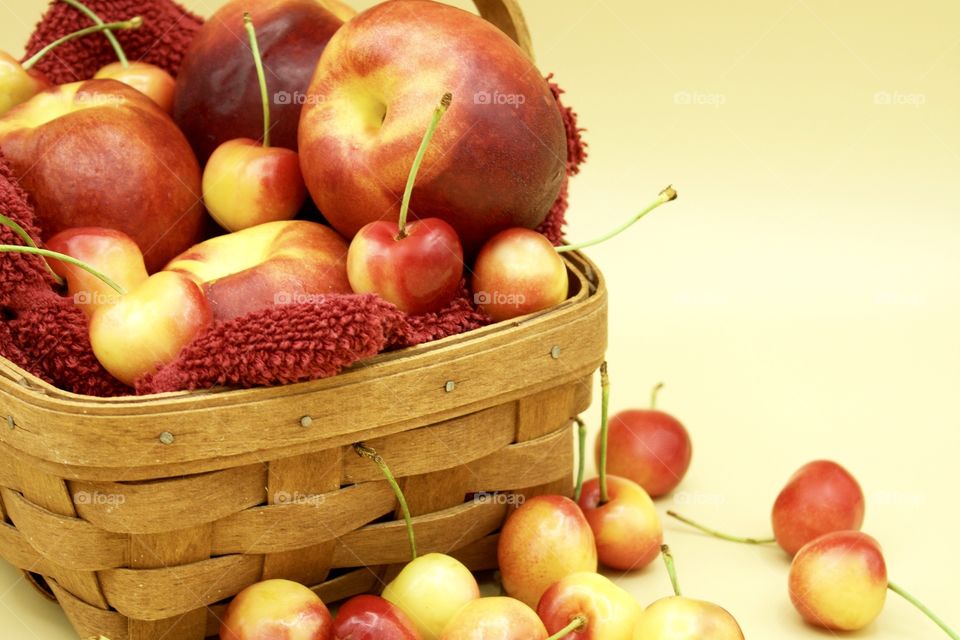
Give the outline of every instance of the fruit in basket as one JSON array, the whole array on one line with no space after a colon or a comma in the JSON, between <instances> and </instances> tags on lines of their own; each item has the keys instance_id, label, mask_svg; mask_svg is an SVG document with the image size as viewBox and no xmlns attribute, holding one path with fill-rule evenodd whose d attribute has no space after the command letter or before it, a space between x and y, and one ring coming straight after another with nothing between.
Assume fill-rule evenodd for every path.
<instances>
[{"instance_id":1,"label":"fruit in basket","mask_svg":"<svg viewBox=\"0 0 960 640\"><path fill-rule=\"evenodd\" d=\"M113 79L128 85L136 89L153 100L163 112L170 113L172 109L175 81L171 75L158 66L142 62L130 62L125 65L121 62L115 62L104 66L94 75L94 79Z\"/></svg>"},{"instance_id":2,"label":"fruit in basket","mask_svg":"<svg viewBox=\"0 0 960 640\"><path fill-rule=\"evenodd\" d=\"M674 595L654 602L643 612L635 629L633 640L743 640L744 636L738 623L729 612L715 604L683 597L681 593L672 555L668 547L664 546L662 551L674 589Z\"/></svg>"},{"instance_id":3,"label":"fruit in basket","mask_svg":"<svg viewBox=\"0 0 960 640\"><path fill-rule=\"evenodd\" d=\"M257 138L262 132L261 101L256 70L243 26L242 15L248 9L257 25L272 104L273 118L272 141L275 146L296 150L300 113L306 99L306 91L318 61L329 40L352 12L343 3L313 0L270 0L255 2L233 0L220 8L200 29L185 56L177 78L173 115L192 145L201 163L205 163L215 149L226 141L242 137Z\"/></svg>"},{"instance_id":4,"label":"fruit in basket","mask_svg":"<svg viewBox=\"0 0 960 640\"><path fill-rule=\"evenodd\" d=\"M47 249L67 255L82 261L111 277L125 290L130 291L142 284L148 277L142 254L138 246L128 235L112 229L88 227L69 229L58 233L45 243ZM110 306L118 301L120 294L96 276L73 264L51 259L49 263L57 274L66 280L69 294L73 301L89 315L104 306Z\"/></svg>"},{"instance_id":5,"label":"fruit in basket","mask_svg":"<svg viewBox=\"0 0 960 640\"><path fill-rule=\"evenodd\" d=\"M667 512L670 516L713 536L730 541L751 544L778 544L792 556L805 544L823 535L836 531L859 530L864 520L865 502L862 490L853 476L840 465L831 461L815 461L800 468L790 479L778 496L773 508L772 519L775 536L771 538L752 538L733 536L712 529L671 511Z\"/></svg>"},{"instance_id":6,"label":"fruit in basket","mask_svg":"<svg viewBox=\"0 0 960 640\"><path fill-rule=\"evenodd\" d=\"M662 384L656 386L652 394L651 408L622 411L611 418L609 428L609 451L606 469L612 474L633 480L647 491L652 498L658 498L670 493L681 482L689 468L692 456L692 444L688 433L682 423L672 416L656 409L657 394ZM596 449L597 460L600 455L600 442L598 438Z\"/></svg>"},{"instance_id":7,"label":"fruit in basket","mask_svg":"<svg viewBox=\"0 0 960 640\"><path fill-rule=\"evenodd\" d=\"M587 521L576 503L562 495L536 496L528 500L508 518L502 530L498 544L498 561L506 593L532 607L536 606L545 590L559 580L571 574L584 571L597 571L597 551L593 534Z\"/></svg>"},{"instance_id":8,"label":"fruit in basket","mask_svg":"<svg viewBox=\"0 0 960 640\"><path fill-rule=\"evenodd\" d=\"M431 0L400 0L378 4L347 23L329 42L307 93L299 131L301 162L308 190L328 221L346 237L351 238L366 224L381 219L397 220L409 159L415 153L435 98L448 90L460 97L446 118L445 125L427 155L421 182L412 200L412 210L443 218L455 228L468 255L474 255L482 244L500 230L515 226L535 228L542 222L557 198L565 175L567 144L562 117L547 82L520 48L495 26L468 12Z\"/></svg>"},{"instance_id":9,"label":"fruit in basket","mask_svg":"<svg viewBox=\"0 0 960 640\"><path fill-rule=\"evenodd\" d=\"M639 603L628 593L609 579L596 573L580 572L568 576L550 586L539 601L537 612L550 634L556 634L571 624L572 620L580 616L585 619L582 625L561 638L565 640L632 640L635 627L643 609Z\"/></svg>"},{"instance_id":10,"label":"fruit in basket","mask_svg":"<svg viewBox=\"0 0 960 640\"><path fill-rule=\"evenodd\" d=\"M204 201L211 216L227 231L237 231L268 222L290 220L296 216L307 198L296 152L279 147L270 147L251 139L236 139L222 144L211 156L204 170L203 179Z\"/></svg>"},{"instance_id":11,"label":"fruit in basket","mask_svg":"<svg viewBox=\"0 0 960 640\"><path fill-rule=\"evenodd\" d=\"M839 531L820 537L804 546L795 556L790 569L789 588L791 600L799 613L810 624L836 631L852 631L864 628L879 616L885 604L888 585L886 565L879 543L871 537L857 531Z\"/></svg>"},{"instance_id":12,"label":"fruit in basket","mask_svg":"<svg viewBox=\"0 0 960 640\"><path fill-rule=\"evenodd\" d=\"M865 508L865 499L859 483L844 467L832 461L821 460L809 463L795 472L776 499L772 513L773 529L778 542L783 549L792 555L809 542L827 533L844 530L859 530L863 523Z\"/></svg>"},{"instance_id":13,"label":"fruit in basket","mask_svg":"<svg viewBox=\"0 0 960 640\"><path fill-rule=\"evenodd\" d=\"M129 20L92 26L66 35L48 44L28 59L21 63L5 52L0 51L0 116L4 115L14 107L26 101L41 91L50 88L51 84L47 78L34 69L35 64L57 47L67 42L95 33L115 29L119 30L139 28L143 23L142 18L136 17Z\"/></svg>"},{"instance_id":14,"label":"fruit in basket","mask_svg":"<svg viewBox=\"0 0 960 640\"><path fill-rule=\"evenodd\" d=\"M463 607L480 596L478 583L468 568L457 560L447 555L436 553L431 553L419 557L407 564L394 580L387 585L383 592L383 598L399 607L413 623L424 640L438 640L446 626Z\"/></svg>"},{"instance_id":15,"label":"fruit in basket","mask_svg":"<svg viewBox=\"0 0 960 640\"><path fill-rule=\"evenodd\" d=\"M261 143L249 138L234 139L220 145L211 156L203 172L202 184L204 201L209 213L221 226L230 231L236 231L267 222L292 219L298 213L307 196L296 152L280 147L271 147L271 110L265 75L256 33L250 14L244 13L243 19L252 51L262 98L263 132Z\"/></svg>"},{"instance_id":16,"label":"fruit in basket","mask_svg":"<svg viewBox=\"0 0 960 640\"><path fill-rule=\"evenodd\" d=\"M554 247L541 233L523 228L511 228L497 234L484 245L478 255L473 269L472 288L475 303L479 306L495 321L503 321L553 307L566 300L569 290L567 267Z\"/></svg>"},{"instance_id":17,"label":"fruit in basket","mask_svg":"<svg viewBox=\"0 0 960 640\"><path fill-rule=\"evenodd\" d=\"M532 609L520 601L506 597L488 597L475 600L464 606L448 624L441 636L441 640L546 640L548 635L543 623Z\"/></svg>"},{"instance_id":18,"label":"fruit in basket","mask_svg":"<svg viewBox=\"0 0 960 640\"><path fill-rule=\"evenodd\" d=\"M333 625L332 640L422 640L416 628L406 615L395 605L380 597L371 595L360 595L349 600L340 607Z\"/></svg>"},{"instance_id":19,"label":"fruit in basket","mask_svg":"<svg viewBox=\"0 0 960 640\"><path fill-rule=\"evenodd\" d=\"M261 582L244 589L230 604L221 623L220 640L331 640L333 623L330 613L320 598L307 587L291 581L276 579Z\"/></svg>"},{"instance_id":20,"label":"fruit in basket","mask_svg":"<svg viewBox=\"0 0 960 640\"><path fill-rule=\"evenodd\" d=\"M172 76L161 67L140 61L130 62L119 42L110 29L103 33L115 51L118 61L104 66L95 73L94 79L112 79L123 83L136 89L151 99L166 113L171 113L175 82ZM79 0L60 0L84 15L98 26L102 26L105 22L84 3Z\"/></svg>"},{"instance_id":21,"label":"fruit in basket","mask_svg":"<svg viewBox=\"0 0 960 640\"><path fill-rule=\"evenodd\" d=\"M184 346L188 344L211 322L212 316L209 303L198 286L184 275L170 272L158 272L138 286L122 295L114 304L100 307L90 318L90 341L94 354L108 372L122 382L131 386L141 377L174 360Z\"/></svg>"},{"instance_id":22,"label":"fruit in basket","mask_svg":"<svg viewBox=\"0 0 960 640\"><path fill-rule=\"evenodd\" d=\"M227 320L267 308L299 303L321 303L325 294L350 293L346 270L347 244L332 230L322 224L301 220L267 223L205 241L178 256L167 265L166 270L186 274L204 289L217 320Z\"/></svg>"},{"instance_id":23,"label":"fruit in basket","mask_svg":"<svg viewBox=\"0 0 960 640\"><path fill-rule=\"evenodd\" d=\"M598 478L589 481L584 484L579 504L594 534L599 561L605 566L624 571L636 570L645 567L658 557L663 538L663 529L655 505L644 489L630 480L607 474L608 500L604 502L600 498L600 483Z\"/></svg>"},{"instance_id":24,"label":"fruit in basket","mask_svg":"<svg viewBox=\"0 0 960 640\"><path fill-rule=\"evenodd\" d=\"M423 218L407 224L409 205L418 171L439 122L451 104L452 95L447 93L443 97L425 134L409 174L401 208L398 224L387 220L372 222L364 226L352 240L348 255L348 276L353 290L358 293L375 293L407 313L415 315L439 311L448 305L456 295L459 289L464 267L462 246L455 230L441 218Z\"/></svg>"},{"instance_id":25,"label":"fruit in basket","mask_svg":"<svg viewBox=\"0 0 960 640\"><path fill-rule=\"evenodd\" d=\"M590 242L553 247L541 234L522 228L512 228L502 231L486 242L480 251L473 270L472 287L475 303L486 311L494 321L504 321L553 307L566 299L569 292L566 266L558 254L577 250L602 243L624 231L655 209L677 198L676 190L672 186L662 190L657 199L619 228Z\"/></svg>"},{"instance_id":26,"label":"fruit in basket","mask_svg":"<svg viewBox=\"0 0 960 640\"><path fill-rule=\"evenodd\" d=\"M30 195L46 238L71 227L90 226L112 228L129 234L142 249L148 270L153 272L199 239L205 216L196 195L200 193L200 169L187 143L173 122L152 101L133 88L113 80L92 80L60 86L37 95L0 119L0 148L21 185Z\"/></svg>"}]
</instances>

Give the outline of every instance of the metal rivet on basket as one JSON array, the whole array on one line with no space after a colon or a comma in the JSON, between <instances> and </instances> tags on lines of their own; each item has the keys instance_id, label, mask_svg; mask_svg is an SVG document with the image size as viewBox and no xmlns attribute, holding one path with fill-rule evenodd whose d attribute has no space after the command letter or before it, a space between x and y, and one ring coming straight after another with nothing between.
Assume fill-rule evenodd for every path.
<instances>
[{"instance_id":1,"label":"metal rivet on basket","mask_svg":"<svg viewBox=\"0 0 960 640\"><path fill-rule=\"evenodd\" d=\"M169 445L173 444L175 440L174 434L164 431L166 432L161 433L159 439L162 444Z\"/></svg>"},{"instance_id":2,"label":"metal rivet on basket","mask_svg":"<svg viewBox=\"0 0 960 640\"><path fill-rule=\"evenodd\" d=\"M561 355L561 348L558 344L551 349L551 350L550 354L553 359L559 359Z\"/></svg>"},{"instance_id":3,"label":"metal rivet on basket","mask_svg":"<svg viewBox=\"0 0 960 640\"><path fill-rule=\"evenodd\" d=\"M313 422L313 418L311 416L308 415L301 417L300 422L301 427L308 428L312 426Z\"/></svg>"},{"instance_id":4,"label":"metal rivet on basket","mask_svg":"<svg viewBox=\"0 0 960 640\"><path fill-rule=\"evenodd\" d=\"M7 423L7 424L11 430L15 429L16 428L16 424L15 420L12 415L8 415L6 419Z\"/></svg>"},{"instance_id":5,"label":"metal rivet on basket","mask_svg":"<svg viewBox=\"0 0 960 640\"><path fill-rule=\"evenodd\" d=\"M452 392L456 389L456 385L455 381L451 380L447 381L444 388L447 393L451 393Z\"/></svg>"}]
</instances>

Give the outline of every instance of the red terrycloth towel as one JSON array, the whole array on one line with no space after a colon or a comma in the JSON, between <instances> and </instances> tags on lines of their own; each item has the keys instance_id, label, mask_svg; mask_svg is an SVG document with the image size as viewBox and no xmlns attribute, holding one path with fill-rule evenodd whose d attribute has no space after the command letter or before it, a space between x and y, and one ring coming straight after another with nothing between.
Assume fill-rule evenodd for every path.
<instances>
[{"instance_id":1,"label":"red terrycloth towel","mask_svg":"<svg viewBox=\"0 0 960 640\"><path fill-rule=\"evenodd\" d=\"M212 325L180 353L177 359L136 383L136 394L211 388L217 386L245 387L284 384L333 376L354 363L384 351L411 346L476 329L490 322L484 313L474 306L465 282L460 295L444 312L409 318L394 306L374 296L352 295L328 296L322 303L289 305L256 312L240 318ZM3 253L0 257L0 354L62 390L97 396L128 395L135 392L112 378L97 361L90 346L86 315L56 290L39 257ZM202 22L169 0L93 0L89 5L107 21L140 15L165 31L155 47L148 32L118 34L131 59L142 58L175 73L189 41ZM561 103L562 89L550 82L566 126L568 141L567 176L558 199L540 229L554 244L562 244L570 175L575 175L587 154L575 113ZM96 69L114 59L103 37L100 46L89 37L40 68L54 81L71 81L92 76ZM0 211L22 224L36 240L40 235L32 207L0 155ZM68 6L55 2L31 38L28 55L55 37L89 24L86 18L74 16ZM6 244L22 244L8 229L0 229L0 241Z\"/></svg>"},{"instance_id":2,"label":"red terrycloth towel","mask_svg":"<svg viewBox=\"0 0 960 640\"><path fill-rule=\"evenodd\" d=\"M139 29L114 32L129 60L155 64L176 75L190 42L203 23L202 19L170 0L88 0L83 3L107 22L121 21L137 16L144 18L144 25ZM116 55L105 36L97 33L64 44L38 62L35 68L56 85L89 79L103 66L117 61ZM92 25L89 18L67 4L54 0L28 41L25 59L29 58L47 44L63 36Z\"/></svg>"},{"instance_id":3,"label":"red terrycloth towel","mask_svg":"<svg viewBox=\"0 0 960 640\"><path fill-rule=\"evenodd\" d=\"M41 258L24 254L0 253L0 354L40 378L65 390L88 395L107 396L129 394L129 390L107 373L94 356L90 345L85 314L68 299L57 294L53 289L54 282L48 273ZM17 184L4 158L0 153L0 212L21 225L35 241L39 240L40 232L26 193ZM16 234L5 226L0 226L0 244L24 245Z\"/></svg>"}]
</instances>

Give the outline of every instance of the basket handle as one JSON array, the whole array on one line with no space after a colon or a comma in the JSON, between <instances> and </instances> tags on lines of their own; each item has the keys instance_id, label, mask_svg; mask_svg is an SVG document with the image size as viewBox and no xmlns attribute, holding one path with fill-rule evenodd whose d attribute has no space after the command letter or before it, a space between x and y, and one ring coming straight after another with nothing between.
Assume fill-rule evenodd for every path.
<instances>
[{"instance_id":1,"label":"basket handle","mask_svg":"<svg viewBox=\"0 0 960 640\"><path fill-rule=\"evenodd\" d=\"M518 0L474 0L480 15L485 19L499 28L519 45L531 60L534 60L532 40L528 26Z\"/></svg>"}]
</instances>

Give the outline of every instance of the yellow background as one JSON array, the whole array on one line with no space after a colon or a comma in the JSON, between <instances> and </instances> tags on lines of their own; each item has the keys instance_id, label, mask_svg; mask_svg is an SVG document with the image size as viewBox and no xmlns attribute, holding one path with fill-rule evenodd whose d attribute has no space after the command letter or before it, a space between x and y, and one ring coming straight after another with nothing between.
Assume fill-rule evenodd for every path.
<instances>
[{"instance_id":1,"label":"yellow background","mask_svg":"<svg viewBox=\"0 0 960 640\"><path fill-rule=\"evenodd\" d=\"M590 252L609 278L613 408L643 405L654 382L667 381L660 404L687 424L695 443L694 463L682 490L660 504L743 534L767 535L772 499L795 468L814 458L829 457L844 463L861 481L868 496L867 530L883 542L892 576L960 627L957 454L960 450L960 204L960 4L952 0L877 2L862 0L734 0L726 1L524 0L542 70L555 72L588 131L592 159L574 184L570 237L586 238L614 226L672 181L682 196L626 235ZM718 602L737 615L748 638L792 639L830 636L804 627L786 598L787 560L780 552L715 542L666 523L687 594ZM5 566L0 569L0 639L73 637L57 608L43 602ZM857 638L933 640L942 634L893 595L881 619ZM0 0L0 44L17 55L43 7L27 0ZM621 580L644 604L667 593L669 584L660 565ZM220 0L190 0L190 7L208 16Z\"/></svg>"}]
</instances>

